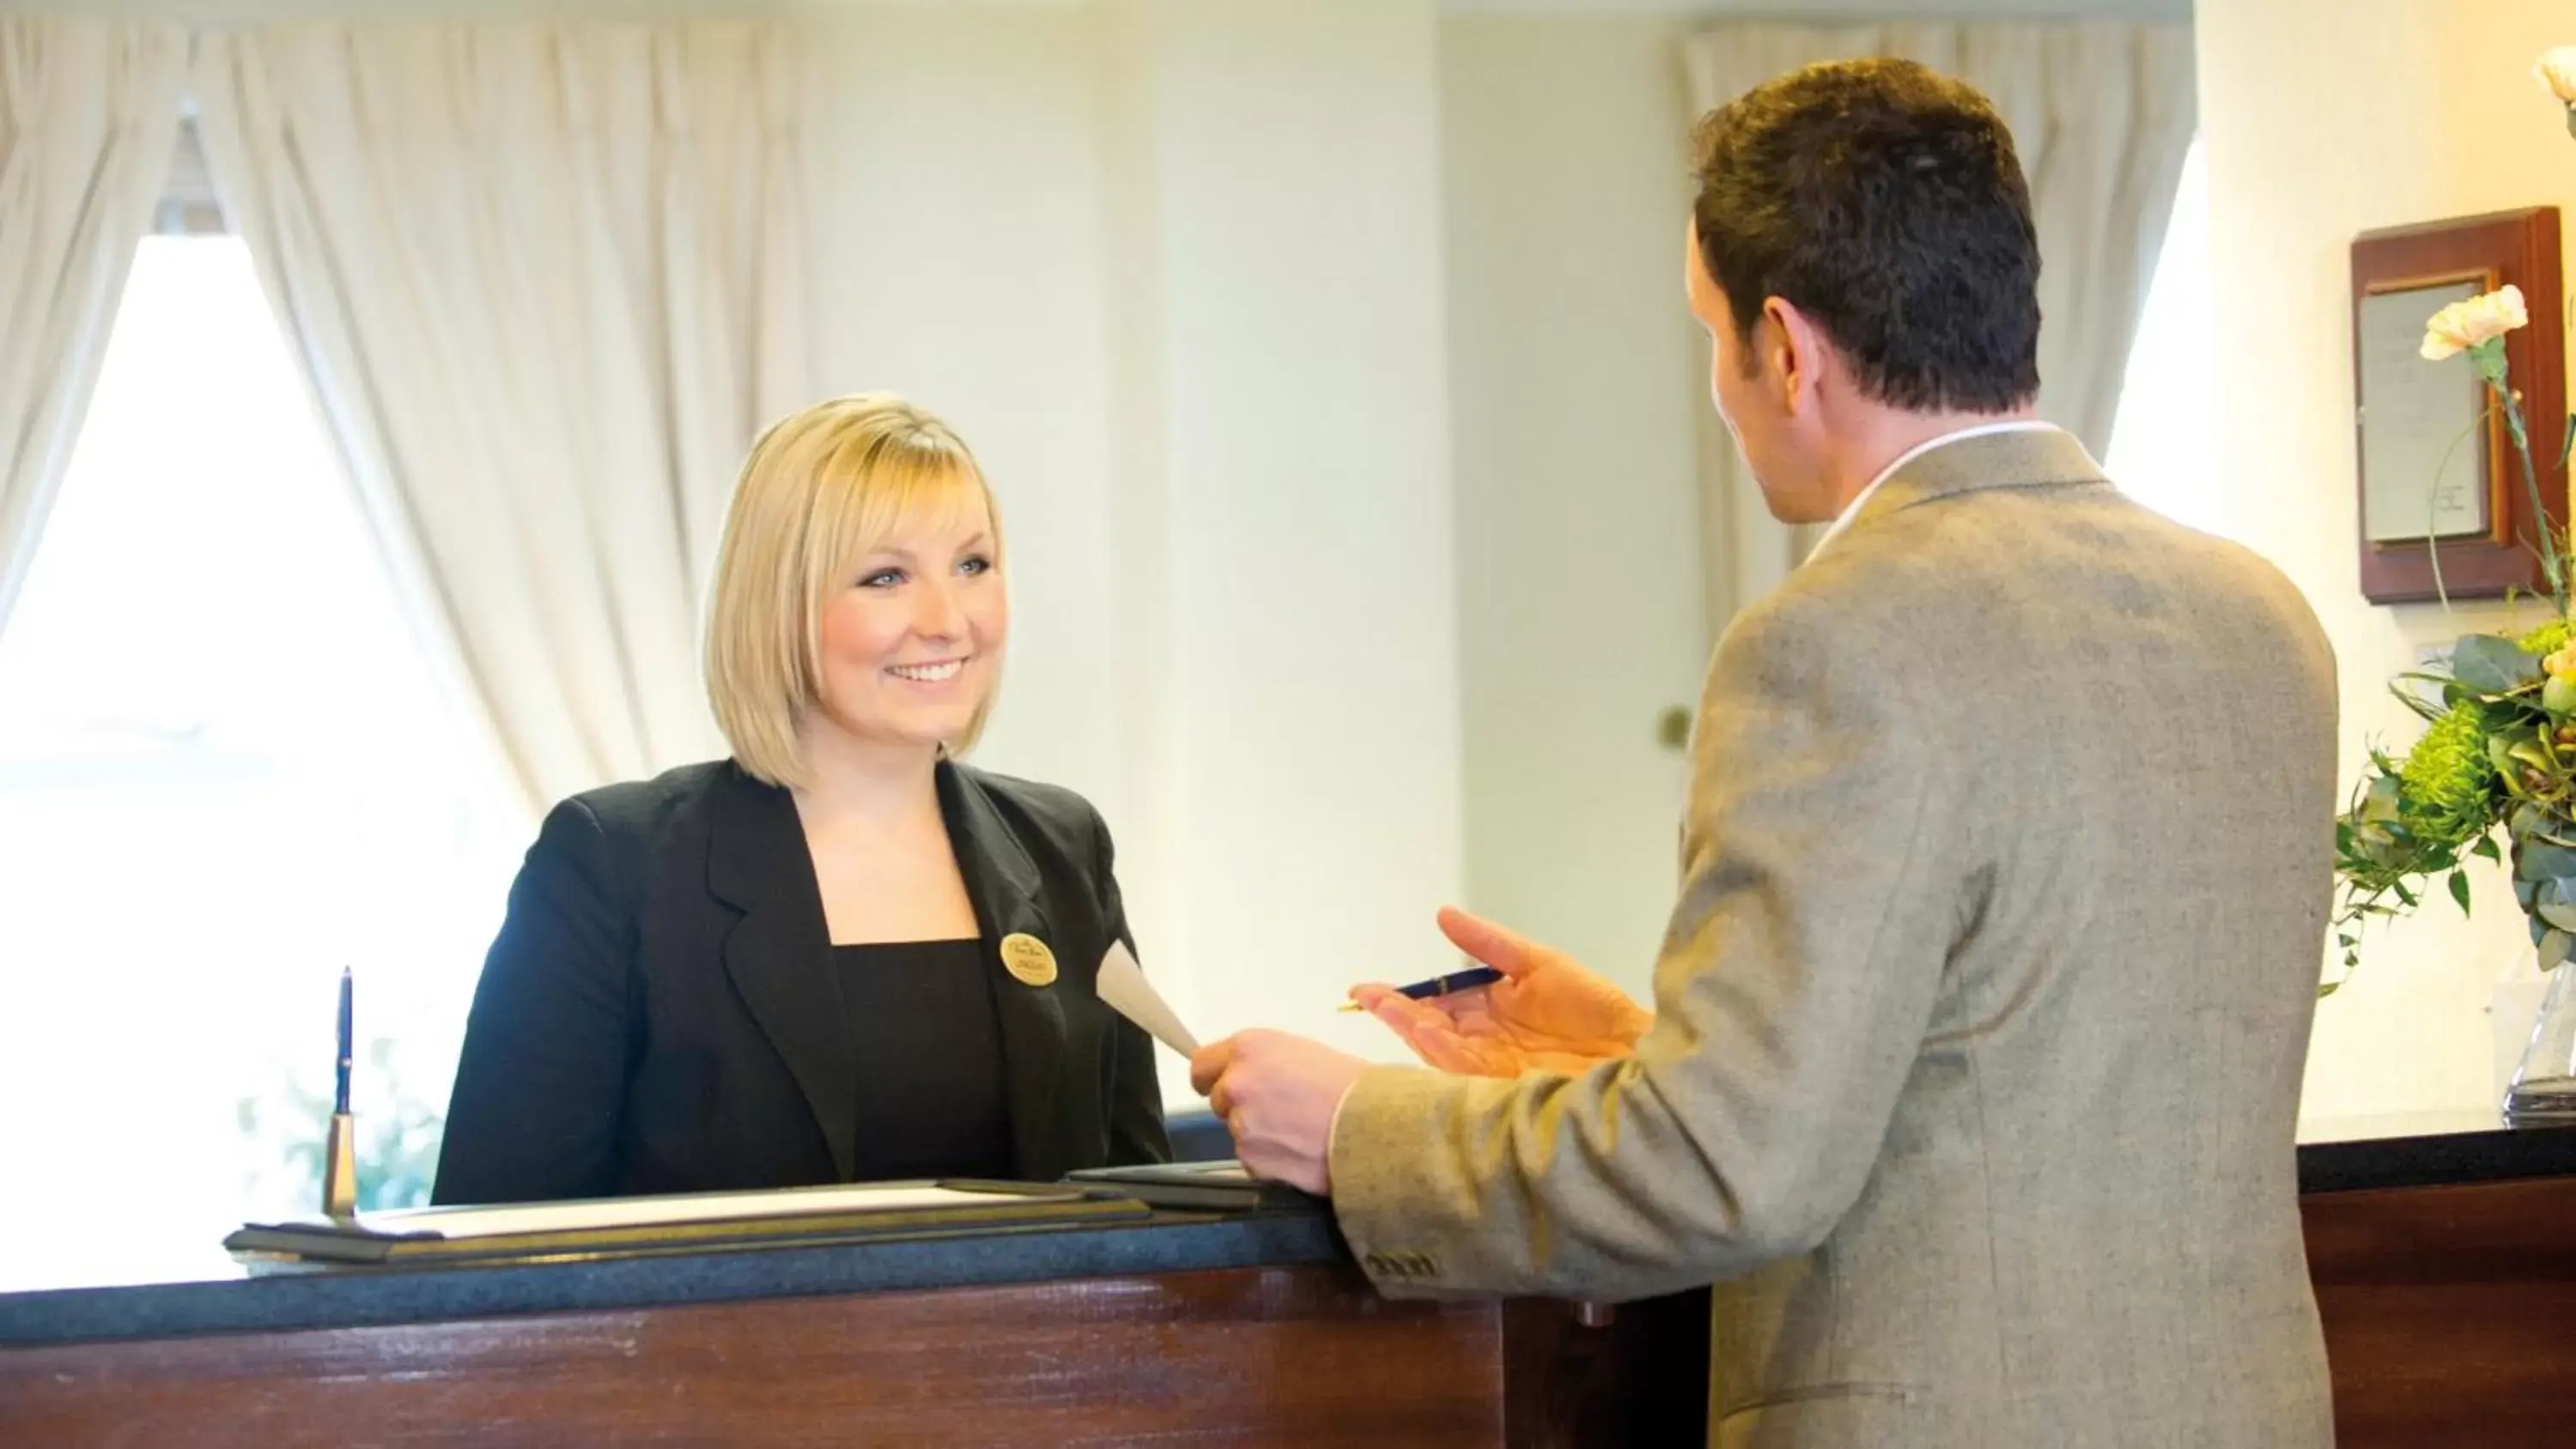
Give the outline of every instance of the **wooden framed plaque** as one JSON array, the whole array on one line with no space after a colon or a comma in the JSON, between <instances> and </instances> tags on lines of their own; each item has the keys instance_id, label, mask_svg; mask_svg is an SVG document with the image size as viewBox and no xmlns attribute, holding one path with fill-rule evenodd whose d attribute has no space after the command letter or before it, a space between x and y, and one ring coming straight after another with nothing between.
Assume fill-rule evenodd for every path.
<instances>
[{"instance_id":1,"label":"wooden framed plaque","mask_svg":"<svg viewBox=\"0 0 2576 1449\"><path fill-rule=\"evenodd\" d=\"M2351 285L2361 589L2373 603L2499 597L2513 591L2546 592L2532 503L2502 418L2474 367L2464 356L2434 363L2419 356L2426 321L2444 305L2510 284L2521 288L2532 322L2507 336L2509 381L2521 394L2548 523L2564 544L2569 499L2556 466L2566 423L2559 216L2550 206L2363 233L2351 245Z\"/></svg>"}]
</instances>

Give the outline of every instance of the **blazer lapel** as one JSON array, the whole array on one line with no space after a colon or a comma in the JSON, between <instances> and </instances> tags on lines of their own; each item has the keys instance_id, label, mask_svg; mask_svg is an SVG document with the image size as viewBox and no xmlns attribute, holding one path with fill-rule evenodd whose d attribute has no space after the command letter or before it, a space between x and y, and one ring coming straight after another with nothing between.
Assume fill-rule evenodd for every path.
<instances>
[{"instance_id":1,"label":"blazer lapel","mask_svg":"<svg viewBox=\"0 0 2576 1449\"><path fill-rule=\"evenodd\" d=\"M1017 1175L1032 1181L1054 1181L1067 1169L1055 1121L1058 1083L1067 1037L1064 992L1092 979L1097 964L1066 960L1067 942L1056 938L1044 906L1040 873L1019 838L974 778L945 760L938 769L939 796L952 847L978 922L983 967L997 1013ZM1022 982L1005 970L999 948L1003 939L1014 934L1033 937L1058 957L1055 980L1037 987Z\"/></svg>"},{"instance_id":2,"label":"blazer lapel","mask_svg":"<svg viewBox=\"0 0 2576 1449\"><path fill-rule=\"evenodd\" d=\"M724 939L723 954L728 977L796 1080L829 1147L839 1181L849 1181L855 1171L856 1057L810 855L792 800L785 790L753 780L734 767L720 792L713 824L708 883L715 896L744 912Z\"/></svg>"}]
</instances>

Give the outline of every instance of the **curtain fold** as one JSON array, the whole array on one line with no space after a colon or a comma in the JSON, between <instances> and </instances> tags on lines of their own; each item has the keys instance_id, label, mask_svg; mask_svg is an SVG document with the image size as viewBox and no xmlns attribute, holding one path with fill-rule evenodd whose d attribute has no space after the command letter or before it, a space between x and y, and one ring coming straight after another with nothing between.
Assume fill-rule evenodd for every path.
<instances>
[{"instance_id":1,"label":"curtain fold","mask_svg":"<svg viewBox=\"0 0 2576 1449\"><path fill-rule=\"evenodd\" d=\"M205 36L193 78L217 194L247 243L396 579L470 689L531 808L585 788L724 752L699 682L699 609L734 471L757 430L806 399L800 78L789 35L768 24L363 24L316 21Z\"/></svg>"},{"instance_id":2,"label":"curtain fold","mask_svg":"<svg viewBox=\"0 0 2576 1449\"><path fill-rule=\"evenodd\" d=\"M138 243L150 228L176 143L189 40L180 27L0 16L0 628L5 625L76 441Z\"/></svg>"}]
</instances>

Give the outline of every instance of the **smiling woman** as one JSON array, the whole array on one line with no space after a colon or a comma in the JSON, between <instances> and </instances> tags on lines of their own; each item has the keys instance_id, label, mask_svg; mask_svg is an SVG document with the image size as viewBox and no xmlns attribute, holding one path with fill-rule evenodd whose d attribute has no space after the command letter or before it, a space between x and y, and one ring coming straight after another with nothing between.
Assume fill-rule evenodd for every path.
<instances>
[{"instance_id":1,"label":"smiling woman","mask_svg":"<svg viewBox=\"0 0 2576 1449\"><path fill-rule=\"evenodd\" d=\"M1167 1152L1148 1040L1102 1006L1092 985L1101 957L1129 937L1105 825L1078 795L960 764L992 705L1008 620L998 509L972 453L938 418L891 395L864 395L821 403L773 426L754 446L734 492L708 623L708 689L734 757L572 797L551 812L514 888L471 1013L435 1189L439 1202L488 1202L949 1176L1053 1180L1072 1169L1162 1159Z\"/></svg>"}]
</instances>

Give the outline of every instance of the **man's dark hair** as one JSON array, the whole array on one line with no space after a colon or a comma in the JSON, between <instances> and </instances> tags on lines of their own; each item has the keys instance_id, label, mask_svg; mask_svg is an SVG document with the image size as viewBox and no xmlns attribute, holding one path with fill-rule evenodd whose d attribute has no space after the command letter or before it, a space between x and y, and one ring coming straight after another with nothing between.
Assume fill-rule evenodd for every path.
<instances>
[{"instance_id":1,"label":"man's dark hair","mask_svg":"<svg viewBox=\"0 0 2576 1449\"><path fill-rule=\"evenodd\" d=\"M1774 79L1710 113L1695 129L1695 231L1702 261L1727 299L1742 341L1748 344L1767 297L1780 296L1816 322L1854 371L1865 396L1914 411L2002 412L2026 404L2037 392L2039 254L2026 183L2009 131L1990 103L1974 88L1906 60L1862 60L1811 66Z\"/></svg>"}]
</instances>

